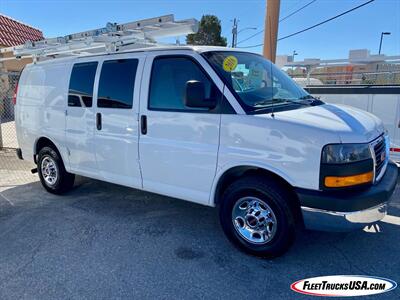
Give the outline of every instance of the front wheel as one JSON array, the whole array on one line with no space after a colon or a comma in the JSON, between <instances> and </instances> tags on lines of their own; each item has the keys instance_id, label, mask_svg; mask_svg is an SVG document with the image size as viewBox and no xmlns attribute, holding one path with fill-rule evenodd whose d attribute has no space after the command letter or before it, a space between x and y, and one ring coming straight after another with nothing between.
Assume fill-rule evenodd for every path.
<instances>
[{"instance_id":1,"label":"front wheel","mask_svg":"<svg viewBox=\"0 0 400 300\"><path fill-rule=\"evenodd\" d=\"M59 154L53 149L49 147L43 147L39 152L38 156L37 167L39 175L40 180L44 188L51 193L57 194L61 194L66 192L73 187L75 177L74 174L68 173L65 169L63 162Z\"/></svg>"},{"instance_id":2,"label":"front wheel","mask_svg":"<svg viewBox=\"0 0 400 300\"><path fill-rule=\"evenodd\" d=\"M225 233L231 242L246 252L257 256L270 258L279 256L286 252L294 240L295 234L295 221L291 210L288 203L289 197L280 184L272 179L255 176L249 176L236 181L227 188L222 197L222 201L219 212L221 225Z\"/></svg>"}]
</instances>

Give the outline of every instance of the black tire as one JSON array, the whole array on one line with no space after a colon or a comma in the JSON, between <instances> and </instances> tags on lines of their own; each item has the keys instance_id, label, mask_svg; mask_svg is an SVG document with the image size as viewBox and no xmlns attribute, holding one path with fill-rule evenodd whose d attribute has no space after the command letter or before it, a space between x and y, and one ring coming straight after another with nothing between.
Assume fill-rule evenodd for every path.
<instances>
[{"instance_id":1,"label":"black tire","mask_svg":"<svg viewBox=\"0 0 400 300\"><path fill-rule=\"evenodd\" d=\"M38 156L37 165L38 172L40 180L44 188L49 192L55 194L62 194L72 189L73 185L74 185L75 175L67 172L64 165L61 157L58 152L54 149L50 147L43 147L39 152ZM45 159L47 163L48 162L53 162L55 166L57 174L56 178L51 185L44 177L48 175L43 173L42 168L42 164Z\"/></svg>"},{"instance_id":2,"label":"black tire","mask_svg":"<svg viewBox=\"0 0 400 300\"><path fill-rule=\"evenodd\" d=\"M257 176L249 176L237 180L230 185L225 191L222 196L219 212L220 220L223 230L230 241L236 246L250 254L266 258L271 258L279 256L285 253L294 241L296 229L294 215L288 203L289 193L286 193L284 187L272 178ZM252 206L246 206L249 202L242 199L261 199L262 212L265 213L265 203L268 207L267 212L271 211L276 222L272 223L267 223L272 229L275 223L274 234L267 238L253 242L248 240L239 232L241 228L245 229L254 224L249 223L248 213ZM236 211L243 210L246 217L242 219L232 215L234 207ZM254 239L254 233L250 233L249 239ZM245 210L239 204L244 202L248 202L244 204ZM256 233L256 239L261 236ZM272 218L269 212L267 216ZM241 222L235 222L235 218ZM253 232L244 230L243 232ZM238 202L239 206L235 206ZM242 202L239 202L240 198Z\"/></svg>"}]
</instances>

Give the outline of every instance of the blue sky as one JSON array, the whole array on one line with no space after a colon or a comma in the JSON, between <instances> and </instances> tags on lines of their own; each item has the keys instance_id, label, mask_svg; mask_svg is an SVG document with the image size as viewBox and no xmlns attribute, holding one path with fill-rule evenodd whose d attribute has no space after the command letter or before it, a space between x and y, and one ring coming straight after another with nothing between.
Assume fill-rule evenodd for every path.
<instances>
[{"instance_id":1,"label":"blue sky","mask_svg":"<svg viewBox=\"0 0 400 300\"><path fill-rule=\"evenodd\" d=\"M222 23L222 33L231 41L231 20L235 17L240 19L239 28L252 27L263 28L265 12L265 0L192 0L186 1L182 0L162 1L149 0L145 1L123 0L108 1L46 0L0 0L0 12L38 28L42 30L47 38L104 26L108 22L124 22L173 13L176 19L182 19L194 17L200 19L203 14L213 14L218 16ZM382 52L387 55L400 55L400 0L375 0L374 2L340 18L297 36L278 42L278 54L291 54L294 49L299 53L295 60L316 57L326 59L347 57L349 49L369 48L373 54L378 52L380 33L384 31L389 31L393 34L384 37ZM284 36L310 26L367 1L368 0L318 0L297 14L280 23L279 36ZM309 0L281 0L281 9L280 14L282 18L311 1ZM263 35L259 35L238 46L249 46L262 43ZM242 40L257 31L247 30L240 33L238 40ZM261 47L251 49L256 52L261 52Z\"/></svg>"}]
</instances>

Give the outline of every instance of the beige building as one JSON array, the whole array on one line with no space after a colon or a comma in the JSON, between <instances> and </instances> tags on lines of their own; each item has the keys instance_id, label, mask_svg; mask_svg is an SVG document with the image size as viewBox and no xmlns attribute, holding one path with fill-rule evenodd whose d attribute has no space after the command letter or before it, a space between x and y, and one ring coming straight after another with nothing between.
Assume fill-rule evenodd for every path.
<instances>
[{"instance_id":1,"label":"beige building","mask_svg":"<svg viewBox=\"0 0 400 300\"><path fill-rule=\"evenodd\" d=\"M12 98L19 75L24 66L33 61L30 59L23 59L19 60L14 59L10 60L5 60L0 63L0 121L4 122L9 120L13 120L14 112L12 102ZM7 48L23 44L27 41L37 41L43 39L43 35L40 30L4 15L0 14L0 48ZM12 57L13 55L12 51L1 53L0 58L5 58ZM3 135L4 133L4 127L3 129Z\"/></svg>"},{"instance_id":2,"label":"beige building","mask_svg":"<svg viewBox=\"0 0 400 300\"><path fill-rule=\"evenodd\" d=\"M15 20L7 16L0 14L0 48L5 48L19 45L23 44L27 41L35 41L42 40L43 36L42 32L38 29L23 23ZM30 59L23 59L21 60L10 60L2 62L0 66L0 71L4 72L17 71L21 71L24 66L32 60ZM13 52L8 52L1 55L2 58L11 57Z\"/></svg>"}]
</instances>

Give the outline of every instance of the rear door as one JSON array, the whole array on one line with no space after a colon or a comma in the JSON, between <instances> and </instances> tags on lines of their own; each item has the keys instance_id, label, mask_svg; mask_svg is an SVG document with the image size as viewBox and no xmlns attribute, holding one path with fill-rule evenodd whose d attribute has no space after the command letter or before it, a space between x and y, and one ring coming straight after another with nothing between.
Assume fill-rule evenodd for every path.
<instances>
[{"instance_id":1,"label":"rear door","mask_svg":"<svg viewBox=\"0 0 400 300\"><path fill-rule=\"evenodd\" d=\"M138 188L142 187L141 177L138 156L138 108L141 76L145 57L143 54L124 54L122 55L112 55L108 56L102 61L99 79L96 105L95 128L95 154L99 173L104 180L115 183Z\"/></svg>"},{"instance_id":2,"label":"rear door","mask_svg":"<svg viewBox=\"0 0 400 300\"><path fill-rule=\"evenodd\" d=\"M199 62L203 58L191 53L178 55L179 51L175 51L173 55L154 53L148 54L143 77L142 92L140 107L141 113L140 158L144 189L163 194L200 203L207 204L211 187L216 171L219 142L220 122L221 115L219 110L197 109L185 107L183 101L186 82L190 80L199 80L205 83L207 97L222 98L222 83L217 86ZM207 65L208 69L212 69Z\"/></svg>"}]
</instances>

